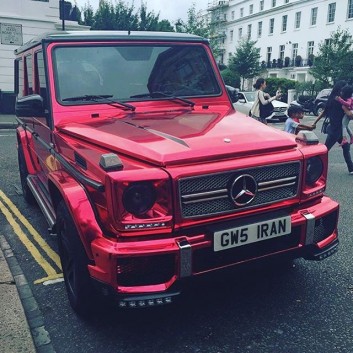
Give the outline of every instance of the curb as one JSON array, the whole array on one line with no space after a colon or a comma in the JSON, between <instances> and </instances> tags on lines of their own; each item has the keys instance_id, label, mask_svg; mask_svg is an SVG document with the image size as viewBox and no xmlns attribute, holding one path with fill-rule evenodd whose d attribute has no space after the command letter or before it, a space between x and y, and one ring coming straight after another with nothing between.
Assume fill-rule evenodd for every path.
<instances>
[{"instance_id":1,"label":"curb","mask_svg":"<svg viewBox=\"0 0 353 353\"><path fill-rule=\"evenodd\" d=\"M27 321L37 353L56 353L50 339L49 332L45 329L43 316L33 295L33 293L17 260L13 253L9 244L3 235L0 235L0 246L16 284L17 289L25 314Z\"/></svg>"},{"instance_id":2,"label":"curb","mask_svg":"<svg viewBox=\"0 0 353 353\"><path fill-rule=\"evenodd\" d=\"M18 123L16 122L0 122L0 129L16 129L18 125Z\"/></svg>"}]
</instances>

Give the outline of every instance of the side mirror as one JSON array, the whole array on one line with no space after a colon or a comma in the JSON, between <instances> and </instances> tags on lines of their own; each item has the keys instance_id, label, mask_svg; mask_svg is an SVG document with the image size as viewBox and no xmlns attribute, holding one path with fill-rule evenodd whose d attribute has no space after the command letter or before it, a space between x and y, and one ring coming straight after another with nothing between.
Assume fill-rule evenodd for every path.
<instances>
[{"instance_id":1,"label":"side mirror","mask_svg":"<svg viewBox=\"0 0 353 353\"><path fill-rule=\"evenodd\" d=\"M228 86L226 86L227 91L230 98L233 104L234 103L238 101L238 93L237 89L232 88Z\"/></svg>"},{"instance_id":2,"label":"side mirror","mask_svg":"<svg viewBox=\"0 0 353 353\"><path fill-rule=\"evenodd\" d=\"M238 100L240 101L238 102L242 103L246 103L246 100L243 98Z\"/></svg>"},{"instance_id":3,"label":"side mirror","mask_svg":"<svg viewBox=\"0 0 353 353\"><path fill-rule=\"evenodd\" d=\"M43 99L40 95L36 94L31 95L27 96L17 99L15 105L15 112L16 116L21 117L43 117L45 114Z\"/></svg>"}]
</instances>

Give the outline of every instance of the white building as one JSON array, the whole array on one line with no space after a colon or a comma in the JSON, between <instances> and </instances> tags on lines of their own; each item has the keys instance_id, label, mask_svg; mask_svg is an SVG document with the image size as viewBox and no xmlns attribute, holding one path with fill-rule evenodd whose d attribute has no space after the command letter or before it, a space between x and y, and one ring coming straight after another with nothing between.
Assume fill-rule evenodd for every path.
<instances>
[{"instance_id":1,"label":"white building","mask_svg":"<svg viewBox=\"0 0 353 353\"><path fill-rule=\"evenodd\" d=\"M62 20L60 20L59 7L60 0L1 0L0 15L0 29L1 33L0 54L0 88L1 92L0 101L0 112L7 112L9 105L13 106L14 78L14 50L34 37L43 33L62 29ZM65 20L65 30L73 30L90 29L85 26L80 26L77 22Z\"/></svg>"},{"instance_id":2,"label":"white building","mask_svg":"<svg viewBox=\"0 0 353 353\"><path fill-rule=\"evenodd\" d=\"M353 0L216 0L212 0L208 8L209 18L212 24L217 23L217 32L221 36L223 53L219 60L226 65L230 57L234 53L239 42L243 39L250 39L257 42L256 46L260 48L261 60L267 66L269 77L282 77L299 81L308 81L313 79L308 72L312 61L312 55L317 54L319 44L330 38L331 34L339 28L343 30L348 29L353 35Z\"/></svg>"}]
</instances>

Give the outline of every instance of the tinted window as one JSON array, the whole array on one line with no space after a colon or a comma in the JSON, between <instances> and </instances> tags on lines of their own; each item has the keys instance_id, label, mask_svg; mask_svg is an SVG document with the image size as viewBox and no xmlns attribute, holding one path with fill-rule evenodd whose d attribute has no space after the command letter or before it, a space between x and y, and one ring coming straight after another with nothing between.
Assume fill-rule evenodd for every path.
<instances>
[{"instance_id":1,"label":"tinted window","mask_svg":"<svg viewBox=\"0 0 353 353\"><path fill-rule=\"evenodd\" d=\"M82 95L112 95L114 99L129 101L154 98L156 92L170 95L185 96L193 96L218 95L221 91L206 52L202 46L198 45L151 46L131 45L127 46L101 46L59 47L54 50L54 55L56 70L56 84L57 96L59 100ZM77 102L66 102L70 104L77 104Z\"/></svg>"}]
</instances>

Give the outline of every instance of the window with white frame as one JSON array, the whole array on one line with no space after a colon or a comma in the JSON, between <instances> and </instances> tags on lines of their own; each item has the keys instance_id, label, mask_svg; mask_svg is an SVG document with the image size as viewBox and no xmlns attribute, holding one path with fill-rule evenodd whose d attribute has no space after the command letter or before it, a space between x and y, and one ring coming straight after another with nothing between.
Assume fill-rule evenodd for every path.
<instances>
[{"instance_id":1,"label":"window with white frame","mask_svg":"<svg viewBox=\"0 0 353 353\"><path fill-rule=\"evenodd\" d=\"M244 8L240 8L240 17L242 18L244 15Z\"/></svg>"},{"instance_id":2,"label":"window with white frame","mask_svg":"<svg viewBox=\"0 0 353 353\"><path fill-rule=\"evenodd\" d=\"M230 30L230 40L232 43L233 39L234 31L232 30Z\"/></svg>"},{"instance_id":3,"label":"window with white frame","mask_svg":"<svg viewBox=\"0 0 353 353\"><path fill-rule=\"evenodd\" d=\"M286 32L287 28L287 23L288 17L289 16L286 15L282 16L282 32Z\"/></svg>"},{"instance_id":4,"label":"window with white frame","mask_svg":"<svg viewBox=\"0 0 353 353\"><path fill-rule=\"evenodd\" d=\"M353 18L353 0L348 0L347 18Z\"/></svg>"},{"instance_id":5,"label":"window with white frame","mask_svg":"<svg viewBox=\"0 0 353 353\"><path fill-rule=\"evenodd\" d=\"M235 16L235 11L232 11L231 14L231 19L234 20Z\"/></svg>"},{"instance_id":6,"label":"window with white frame","mask_svg":"<svg viewBox=\"0 0 353 353\"><path fill-rule=\"evenodd\" d=\"M252 4L250 5L249 6L249 14L253 14L253 4Z\"/></svg>"},{"instance_id":7,"label":"window with white frame","mask_svg":"<svg viewBox=\"0 0 353 353\"><path fill-rule=\"evenodd\" d=\"M272 47L267 47L267 63L270 63L271 62L272 52Z\"/></svg>"},{"instance_id":8,"label":"window with white frame","mask_svg":"<svg viewBox=\"0 0 353 353\"><path fill-rule=\"evenodd\" d=\"M301 12L296 12L295 15L295 29L299 29L300 28L301 20Z\"/></svg>"},{"instance_id":9,"label":"window with white frame","mask_svg":"<svg viewBox=\"0 0 353 353\"><path fill-rule=\"evenodd\" d=\"M315 26L317 23L318 8L316 7L311 9L311 17L310 22L311 26Z\"/></svg>"},{"instance_id":10,"label":"window with white frame","mask_svg":"<svg viewBox=\"0 0 353 353\"><path fill-rule=\"evenodd\" d=\"M259 10L262 11L264 10L264 0L261 0L260 3Z\"/></svg>"},{"instance_id":11,"label":"window with white frame","mask_svg":"<svg viewBox=\"0 0 353 353\"><path fill-rule=\"evenodd\" d=\"M262 35L262 26L263 24L261 20L259 23L258 21L258 37L259 39Z\"/></svg>"},{"instance_id":12,"label":"window with white frame","mask_svg":"<svg viewBox=\"0 0 353 353\"><path fill-rule=\"evenodd\" d=\"M308 59L312 54L313 56L314 50L314 41L308 41L307 51L307 55Z\"/></svg>"},{"instance_id":13,"label":"window with white frame","mask_svg":"<svg viewBox=\"0 0 353 353\"><path fill-rule=\"evenodd\" d=\"M282 62L284 61L285 51L285 45L280 45L279 48L279 59L283 60L282 61Z\"/></svg>"},{"instance_id":14,"label":"window with white frame","mask_svg":"<svg viewBox=\"0 0 353 353\"><path fill-rule=\"evenodd\" d=\"M272 7L276 7L276 0L272 0Z\"/></svg>"},{"instance_id":15,"label":"window with white frame","mask_svg":"<svg viewBox=\"0 0 353 353\"><path fill-rule=\"evenodd\" d=\"M292 46L292 60L293 64L295 61L296 56L297 58L298 52L298 43L293 43Z\"/></svg>"},{"instance_id":16,"label":"window with white frame","mask_svg":"<svg viewBox=\"0 0 353 353\"><path fill-rule=\"evenodd\" d=\"M337 3L330 3L328 6L328 11L327 22L330 23L334 22L335 18L336 4Z\"/></svg>"},{"instance_id":17,"label":"window with white frame","mask_svg":"<svg viewBox=\"0 0 353 353\"><path fill-rule=\"evenodd\" d=\"M274 32L274 18L271 18L269 24L269 34L273 34Z\"/></svg>"},{"instance_id":18,"label":"window with white frame","mask_svg":"<svg viewBox=\"0 0 353 353\"><path fill-rule=\"evenodd\" d=\"M252 26L250 23L247 28L247 36L248 40L251 39Z\"/></svg>"},{"instance_id":19,"label":"window with white frame","mask_svg":"<svg viewBox=\"0 0 353 353\"><path fill-rule=\"evenodd\" d=\"M242 39L243 31L242 27L241 26L238 30L238 36L239 40Z\"/></svg>"}]
</instances>

